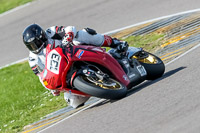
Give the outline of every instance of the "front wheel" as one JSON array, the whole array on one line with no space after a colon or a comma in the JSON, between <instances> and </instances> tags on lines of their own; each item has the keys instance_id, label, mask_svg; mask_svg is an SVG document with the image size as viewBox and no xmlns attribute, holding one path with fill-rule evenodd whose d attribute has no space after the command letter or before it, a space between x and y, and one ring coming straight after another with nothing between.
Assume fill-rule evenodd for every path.
<instances>
[{"instance_id":1,"label":"front wheel","mask_svg":"<svg viewBox=\"0 0 200 133\"><path fill-rule=\"evenodd\" d=\"M131 58L137 59L140 63L145 68L147 72L147 80L153 80L158 78L162 76L165 70L165 66L163 62L160 58L153 54L149 53L145 51L143 51L137 55L136 55Z\"/></svg>"},{"instance_id":2,"label":"front wheel","mask_svg":"<svg viewBox=\"0 0 200 133\"><path fill-rule=\"evenodd\" d=\"M102 81L98 79L91 77L89 77L84 75L80 75L75 78L73 83L76 89L77 89L83 92L96 97L102 98L115 100L118 99L125 97L127 92L127 88L123 85L117 81L111 78L107 79L106 81L102 80Z\"/></svg>"}]
</instances>

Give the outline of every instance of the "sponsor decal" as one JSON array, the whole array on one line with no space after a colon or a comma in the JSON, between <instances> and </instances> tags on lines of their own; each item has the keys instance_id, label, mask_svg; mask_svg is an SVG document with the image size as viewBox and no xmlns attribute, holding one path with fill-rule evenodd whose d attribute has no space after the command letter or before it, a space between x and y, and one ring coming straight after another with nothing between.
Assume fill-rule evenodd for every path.
<instances>
[{"instance_id":1,"label":"sponsor decal","mask_svg":"<svg viewBox=\"0 0 200 133\"><path fill-rule=\"evenodd\" d=\"M135 76L134 72L133 74L129 75L129 78L131 78Z\"/></svg>"},{"instance_id":2,"label":"sponsor decal","mask_svg":"<svg viewBox=\"0 0 200 133\"><path fill-rule=\"evenodd\" d=\"M137 66L137 68L141 76L143 76L147 75L147 73L145 69L142 65L138 65L140 66Z\"/></svg>"},{"instance_id":3,"label":"sponsor decal","mask_svg":"<svg viewBox=\"0 0 200 133\"><path fill-rule=\"evenodd\" d=\"M80 48L76 54L76 57L80 59L83 54L84 54L84 50L80 50Z\"/></svg>"}]
</instances>

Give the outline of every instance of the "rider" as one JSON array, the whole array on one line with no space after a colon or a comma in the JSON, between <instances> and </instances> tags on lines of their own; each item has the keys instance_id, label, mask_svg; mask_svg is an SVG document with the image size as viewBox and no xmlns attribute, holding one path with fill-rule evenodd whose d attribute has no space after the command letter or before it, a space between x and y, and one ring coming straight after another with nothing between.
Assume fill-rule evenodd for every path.
<instances>
[{"instance_id":1,"label":"rider","mask_svg":"<svg viewBox=\"0 0 200 133\"><path fill-rule=\"evenodd\" d=\"M62 45L66 45L70 43L72 43L75 45L85 44L86 45L91 45L107 47L116 48L119 52L124 52L128 49L128 45L125 41L121 41L115 38L111 38L110 36L106 35L99 34L94 30L89 28L85 28L82 30L77 31L75 27L73 26L66 26L68 27L60 26L53 26L49 28L45 31L37 24L32 24L25 28L23 32L23 41L26 46L30 51L29 56L29 64L35 74L37 75L41 72L42 72L45 67L46 51L46 47L49 43L54 48L55 48ZM89 99L87 98L81 98L75 95L72 95L68 93L65 93L65 99L69 104L75 108L79 106L81 104L85 104L83 103ZM57 90L51 90L51 93L55 96L57 96L61 93ZM41 82L45 88L47 88L46 87L40 79Z\"/></svg>"}]
</instances>

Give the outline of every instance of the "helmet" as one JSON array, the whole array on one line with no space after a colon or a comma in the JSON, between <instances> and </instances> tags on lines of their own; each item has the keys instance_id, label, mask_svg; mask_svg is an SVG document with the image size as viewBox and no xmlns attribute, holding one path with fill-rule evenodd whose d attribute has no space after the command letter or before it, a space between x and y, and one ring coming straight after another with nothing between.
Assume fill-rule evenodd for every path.
<instances>
[{"instance_id":1,"label":"helmet","mask_svg":"<svg viewBox=\"0 0 200 133\"><path fill-rule=\"evenodd\" d=\"M35 24L32 24L28 26L23 32L23 41L27 48L32 52L36 54L38 54L46 44L45 42L47 41L46 33L44 31L39 25Z\"/></svg>"}]
</instances>

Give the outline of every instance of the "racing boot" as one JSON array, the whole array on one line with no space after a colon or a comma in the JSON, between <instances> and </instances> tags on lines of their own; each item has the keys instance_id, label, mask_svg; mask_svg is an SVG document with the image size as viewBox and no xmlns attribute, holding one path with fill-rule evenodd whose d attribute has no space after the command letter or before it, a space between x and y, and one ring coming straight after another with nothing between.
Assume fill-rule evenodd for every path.
<instances>
[{"instance_id":1,"label":"racing boot","mask_svg":"<svg viewBox=\"0 0 200 133\"><path fill-rule=\"evenodd\" d=\"M109 51L109 52L113 57L117 59L121 59L127 56L128 44L126 41L121 41L115 38L111 38L110 36L104 35L104 42L102 46L107 47L115 48Z\"/></svg>"},{"instance_id":2,"label":"racing boot","mask_svg":"<svg viewBox=\"0 0 200 133\"><path fill-rule=\"evenodd\" d=\"M109 47L117 49L117 52L123 53L127 53L126 52L128 48L128 43L125 41L121 41L115 38L111 38L110 36L104 35L104 42L102 46L107 47Z\"/></svg>"}]
</instances>

